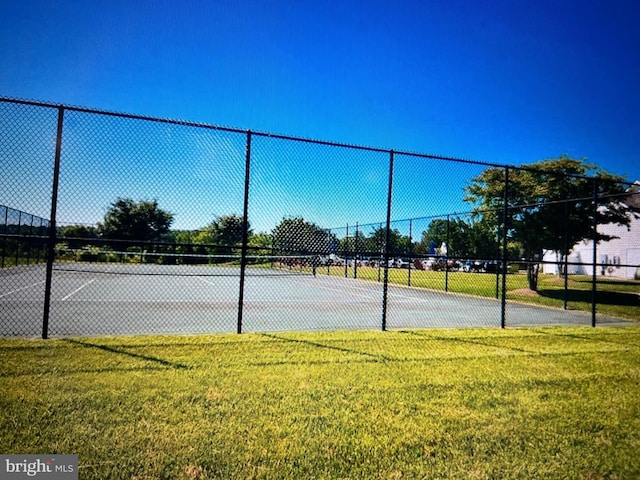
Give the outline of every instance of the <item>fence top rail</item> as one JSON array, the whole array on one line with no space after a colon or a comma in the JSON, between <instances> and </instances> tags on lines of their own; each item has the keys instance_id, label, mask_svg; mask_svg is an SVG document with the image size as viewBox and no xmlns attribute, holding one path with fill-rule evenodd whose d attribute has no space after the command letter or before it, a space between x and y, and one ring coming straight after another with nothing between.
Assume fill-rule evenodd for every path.
<instances>
[{"instance_id":1,"label":"fence top rail","mask_svg":"<svg viewBox=\"0 0 640 480\"><path fill-rule=\"evenodd\" d=\"M603 179L594 176L547 171L528 166L518 166L510 164L502 164L484 161L432 154L352 144L266 132L210 124L202 122L197 122L126 113L41 101L19 99L0 95L0 102L55 109L130 119L190 127L244 134L269 138L353 149L357 150L408 156L426 159L471 164L502 169L523 170L543 174L602 181L606 182L615 180ZM633 182L624 181L620 182L632 186Z\"/></svg>"},{"instance_id":2,"label":"fence top rail","mask_svg":"<svg viewBox=\"0 0 640 480\"><path fill-rule=\"evenodd\" d=\"M410 156L435 160L460 162L504 169L507 165L469 159L438 155L421 153L345 143L266 132L210 124L202 122L195 122L119 112L48 102L32 100L26 100L8 97L0 96L0 102L54 109L63 109L67 111L71 111L138 120L176 125L224 131L234 133L250 134L254 136L322 145L382 153Z\"/></svg>"},{"instance_id":3,"label":"fence top rail","mask_svg":"<svg viewBox=\"0 0 640 480\"><path fill-rule=\"evenodd\" d=\"M7 205L0 204L0 211L4 211L7 216L10 212L14 212L20 215L30 216L34 219L38 219L49 223L49 219L40 216L35 214L30 213L26 211L11 207ZM0 222L2 222L3 218L0 218Z\"/></svg>"}]
</instances>

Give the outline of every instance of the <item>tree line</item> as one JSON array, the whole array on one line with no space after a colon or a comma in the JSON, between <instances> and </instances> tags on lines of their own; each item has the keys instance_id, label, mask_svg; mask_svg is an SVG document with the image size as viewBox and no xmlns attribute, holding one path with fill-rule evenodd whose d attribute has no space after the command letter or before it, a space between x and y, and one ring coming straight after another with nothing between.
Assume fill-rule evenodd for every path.
<instances>
[{"instance_id":1,"label":"tree line","mask_svg":"<svg viewBox=\"0 0 640 480\"><path fill-rule=\"evenodd\" d=\"M339 238L336 234L300 217L285 218L269 233L254 233L247 219L247 243L250 253L280 255L326 255L343 253L365 257L379 256L387 249L391 256L418 256L437 255L442 242L447 244L447 257L462 259L500 259L505 247L508 259L526 261L530 288L537 289L539 262L545 250L557 251L559 259L564 259L575 245L581 241L595 238L599 242L613 238L597 230L597 226L611 224L629 227L632 220L640 218L640 204L637 200L638 189L630 188L624 177L611 174L583 160L563 156L516 168L490 167L472 179L464 189L464 200L473 207L467 219L446 217L432 219L417 241L393 228L388 234L383 225L373 228L368 236L360 228L347 238ZM211 255L238 254L243 238L244 219L235 213L216 217L205 227L193 230L171 230L175 215L159 207L158 200L135 200L128 198L118 198L110 206L102 222L95 226L72 225L59 228L60 240L71 248L80 248L97 241L116 249L140 248L142 244L173 246L173 253ZM508 213L505 232L505 208Z\"/></svg>"},{"instance_id":2,"label":"tree line","mask_svg":"<svg viewBox=\"0 0 640 480\"><path fill-rule=\"evenodd\" d=\"M205 227L193 230L171 230L174 215L161 208L156 200L145 200L135 201L129 198L118 198L109 208L102 222L95 226L74 225L59 227L58 232L59 240L72 249L82 248L95 243L117 250L135 250L153 245L159 251L173 245L177 246L174 253L211 255L237 252L241 245L243 234L243 218L235 214L216 217ZM335 231L323 228L301 217L284 218L270 233L254 233L248 222L248 248L265 254L301 256L338 254L363 257L378 257L384 252L387 238L385 226L376 226L368 236L360 229L354 229L349 237L338 237ZM461 219L433 219L418 242L394 228L389 233L389 251L391 256L436 255L441 244L447 242L452 245L447 254L453 257L494 258L498 252L497 238L480 223L465 222Z\"/></svg>"}]
</instances>

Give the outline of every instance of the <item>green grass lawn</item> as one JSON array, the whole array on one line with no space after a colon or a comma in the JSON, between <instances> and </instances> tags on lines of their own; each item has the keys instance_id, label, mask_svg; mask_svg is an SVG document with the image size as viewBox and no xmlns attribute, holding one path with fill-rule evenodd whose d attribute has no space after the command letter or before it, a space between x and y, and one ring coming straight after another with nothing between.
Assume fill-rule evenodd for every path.
<instances>
[{"instance_id":1,"label":"green grass lawn","mask_svg":"<svg viewBox=\"0 0 640 480\"><path fill-rule=\"evenodd\" d=\"M447 275L443 272L412 270L410 283L412 287L443 290L447 287L448 291L497 299L496 291L500 297L501 278L498 279L498 290L496 290L496 274L451 272ZM597 277L597 313L620 318L640 321L640 281ZM539 275L538 295L522 292L528 288L526 273L507 274L507 299L520 302L559 308L564 308L564 279L554 275ZM571 275L568 280L567 291L568 309L591 312L591 277L585 276ZM409 285L409 271L405 269L389 269L389 282L401 285ZM383 273L376 268L359 267L357 273L359 279L377 281L382 279ZM329 275L344 276L344 267L331 267ZM347 274L351 279L354 275L354 268L349 268ZM318 274L327 274L327 268L319 268Z\"/></svg>"},{"instance_id":2,"label":"green grass lawn","mask_svg":"<svg viewBox=\"0 0 640 480\"><path fill-rule=\"evenodd\" d=\"M80 479L346 479L464 478L475 479L640 479L640 328L575 328L345 332L37 340L0 340L0 374L3 380L0 401L0 451L4 453L77 453L80 459Z\"/></svg>"}]
</instances>

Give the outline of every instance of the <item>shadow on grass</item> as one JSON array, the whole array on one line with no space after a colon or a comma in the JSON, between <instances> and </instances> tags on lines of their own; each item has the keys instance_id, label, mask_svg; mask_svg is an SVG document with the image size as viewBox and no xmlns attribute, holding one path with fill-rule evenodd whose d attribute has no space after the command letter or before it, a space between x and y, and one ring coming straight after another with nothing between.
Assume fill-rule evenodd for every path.
<instances>
[{"instance_id":1,"label":"shadow on grass","mask_svg":"<svg viewBox=\"0 0 640 480\"><path fill-rule=\"evenodd\" d=\"M134 372L143 371L143 372L162 371L167 371L168 367L152 366L147 365L147 366L135 368L120 368L116 367L94 368L83 368L79 369L73 368L66 370L55 367L48 369L44 369L36 371L22 372L16 372L0 373L0 378L9 378L30 377L42 375L47 375L51 374L59 376L64 375L89 374L97 374L106 373L111 374L116 372L120 372L124 375Z\"/></svg>"},{"instance_id":2,"label":"shadow on grass","mask_svg":"<svg viewBox=\"0 0 640 480\"><path fill-rule=\"evenodd\" d=\"M341 347L334 346L302 339L295 339L268 333L263 333L259 335L270 338L292 343L308 345L317 348L328 349L345 353L353 354L365 357L374 361L380 361L384 362L392 360L392 358L378 354L374 354L357 350Z\"/></svg>"},{"instance_id":3,"label":"shadow on grass","mask_svg":"<svg viewBox=\"0 0 640 480\"><path fill-rule=\"evenodd\" d=\"M612 278L606 278L598 277L597 284L602 285L625 286L633 286L640 287L640 282L631 280L623 280ZM583 284L591 284L593 279L589 278L572 278L572 281Z\"/></svg>"},{"instance_id":4,"label":"shadow on grass","mask_svg":"<svg viewBox=\"0 0 640 480\"><path fill-rule=\"evenodd\" d=\"M481 341L476 338L474 339L455 337L445 337L421 334L420 332L409 330L401 330L402 333L435 340L454 343L463 343L475 346L490 347L502 349L514 352L518 354L531 354L535 355L541 353L538 352L512 346L508 346L498 343L486 341Z\"/></svg>"},{"instance_id":5,"label":"shadow on grass","mask_svg":"<svg viewBox=\"0 0 640 480\"><path fill-rule=\"evenodd\" d=\"M640 343L638 344L629 341L630 337L628 333L621 335L617 334L615 340L612 340L610 335L605 338L601 333L596 337L571 333L563 332L561 333L550 331L541 330L540 333L543 334L556 337L561 337L572 338L594 343L594 344L601 343L611 344L613 345L622 346L626 349L640 348ZM617 338L623 338L625 341L618 341Z\"/></svg>"},{"instance_id":6,"label":"shadow on grass","mask_svg":"<svg viewBox=\"0 0 640 480\"><path fill-rule=\"evenodd\" d=\"M624 306L640 306L640 295L633 293L602 291L596 291L596 303L601 304ZM567 302L580 302L589 304L592 300L592 291L588 290L567 289L566 294ZM541 296L557 300L563 301L565 297L565 290L557 289L541 289L537 291Z\"/></svg>"},{"instance_id":7,"label":"shadow on grass","mask_svg":"<svg viewBox=\"0 0 640 480\"><path fill-rule=\"evenodd\" d=\"M93 348L134 358L156 363L165 367L182 370L187 370L192 368L190 366L147 355L138 354L127 350L109 346L91 343L86 341L82 341L74 339L62 339L62 341L88 348Z\"/></svg>"}]
</instances>

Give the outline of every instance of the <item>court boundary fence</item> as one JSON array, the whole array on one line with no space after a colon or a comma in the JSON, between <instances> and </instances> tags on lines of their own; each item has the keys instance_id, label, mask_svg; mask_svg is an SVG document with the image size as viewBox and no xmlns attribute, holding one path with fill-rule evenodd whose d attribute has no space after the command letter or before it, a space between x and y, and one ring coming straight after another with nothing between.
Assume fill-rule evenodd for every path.
<instances>
[{"instance_id":1,"label":"court boundary fence","mask_svg":"<svg viewBox=\"0 0 640 480\"><path fill-rule=\"evenodd\" d=\"M6 268L11 266L39 264L46 261L46 251L45 247L50 234L49 220L33 214L4 205L0 205L0 268Z\"/></svg>"},{"instance_id":2,"label":"court boundary fence","mask_svg":"<svg viewBox=\"0 0 640 480\"><path fill-rule=\"evenodd\" d=\"M111 117L225 132L246 136L245 150L242 241L239 247L240 278L238 294L237 319L237 334L243 333L243 318L245 275L250 260L251 248L248 244L249 224L248 220L251 189L252 140L259 136L283 141L312 144L377 153L388 156L386 219L378 224L385 232L384 245L380 252L366 252L357 249L357 241L352 251L344 250L343 255L355 261L367 255L378 255L381 268L382 293L380 326L383 331L387 329L389 271L396 256L409 258L409 286L411 281L411 264L421 257L410 250L394 251L391 245L392 227L395 220L392 215L392 207L394 187L394 164L398 155L407 156L419 159L470 164L503 171L504 181L504 202L496 208L495 215L499 219L497 244L500 250L490 259L484 259L496 263L496 296L501 302L500 325L502 329L507 325L506 310L506 265L514 262L507 252L509 225L513 210L536 206L510 205L509 186L509 175L518 171L536 171L530 168L436 155L332 142L257 131L219 126L202 123L107 111L66 105L10 98L0 96L0 103L20 105L55 110L57 116L51 192L50 214L48 220L21 212L40 223L36 232L32 229L28 234L7 232L6 216L10 208L5 206L5 222L1 235L4 242L11 240L34 242L45 246L43 258L46 262L45 295L42 324L42 339L49 338L49 317L51 306L52 277L58 239L57 209L61 159L64 147L65 113L72 112ZM591 269L591 326L597 326L597 270L607 266L598 261L598 209L603 199L600 188L606 179L567 174L560 176L581 178L593 184L593 197L583 199L566 198L567 204L580 200L591 203L593 215L593 261L579 264ZM448 275L450 260L462 260L444 254L444 270ZM543 263L542 258L532 259L521 259L524 264ZM640 193L636 184L625 182L634 195ZM355 223L356 240L358 229L364 226ZM447 225L454 214L446 214ZM565 270L571 263L565 258L564 265ZM324 254L327 252L304 252L308 254ZM640 265L625 265L620 266L640 268ZM557 173L537 171L551 176ZM357 267L352 275L357 278ZM4 266L5 258L3 249L2 261Z\"/></svg>"}]
</instances>

